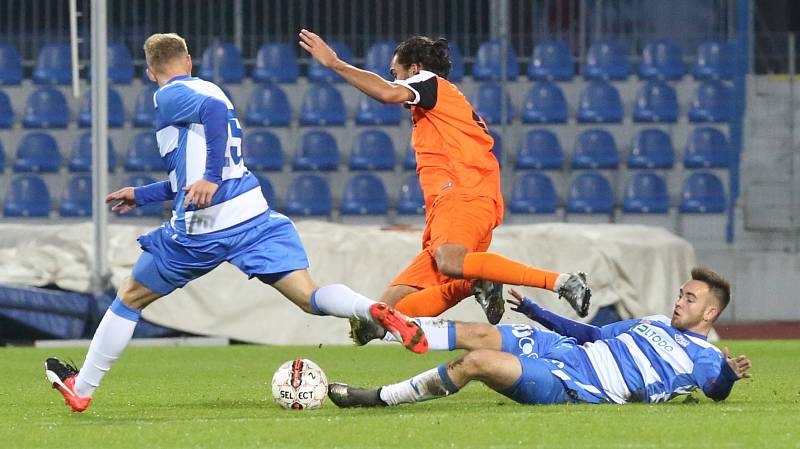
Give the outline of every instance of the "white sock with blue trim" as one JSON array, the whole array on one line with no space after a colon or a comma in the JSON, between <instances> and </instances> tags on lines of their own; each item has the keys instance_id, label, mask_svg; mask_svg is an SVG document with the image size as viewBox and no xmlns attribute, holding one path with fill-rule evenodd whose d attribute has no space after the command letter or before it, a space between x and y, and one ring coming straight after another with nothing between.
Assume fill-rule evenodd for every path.
<instances>
[{"instance_id":1,"label":"white sock with blue trim","mask_svg":"<svg viewBox=\"0 0 800 449\"><path fill-rule=\"evenodd\" d=\"M319 288L312 293L311 298L311 303L315 314L320 315L328 315L346 318L355 318L368 321L374 321L368 308L376 302L354 291L345 285L341 284L331 284Z\"/></svg>"},{"instance_id":2,"label":"white sock with blue trim","mask_svg":"<svg viewBox=\"0 0 800 449\"><path fill-rule=\"evenodd\" d=\"M419 324L423 331L428 341L430 351L450 351L455 350L456 342L456 330L454 321L441 318L431 317L420 317L412 319ZM403 343L395 338L393 334L387 332L382 341Z\"/></svg>"},{"instance_id":3,"label":"white sock with blue trim","mask_svg":"<svg viewBox=\"0 0 800 449\"><path fill-rule=\"evenodd\" d=\"M75 386L76 393L81 397L92 396L104 376L111 366L122 353L132 337L135 328L138 322L141 312L127 306L117 297L104 315L92 339L85 361L76 379Z\"/></svg>"},{"instance_id":4,"label":"white sock with blue trim","mask_svg":"<svg viewBox=\"0 0 800 449\"><path fill-rule=\"evenodd\" d=\"M403 382L382 387L380 391L380 399L390 406L405 403L420 402L449 395L458 392L459 388L453 383L446 370L446 364L443 364L438 367L419 374Z\"/></svg>"}]
</instances>

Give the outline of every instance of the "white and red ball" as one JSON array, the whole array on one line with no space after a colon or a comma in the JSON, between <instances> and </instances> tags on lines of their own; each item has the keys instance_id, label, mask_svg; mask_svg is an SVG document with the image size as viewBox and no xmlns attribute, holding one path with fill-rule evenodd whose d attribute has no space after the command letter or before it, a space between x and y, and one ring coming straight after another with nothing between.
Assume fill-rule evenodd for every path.
<instances>
[{"instance_id":1,"label":"white and red ball","mask_svg":"<svg viewBox=\"0 0 800 449\"><path fill-rule=\"evenodd\" d=\"M317 409L322 405L327 395L328 383L326 376L320 367L312 361L307 359L296 359L285 362L277 369L272 380L272 393L277 404L287 409Z\"/></svg>"}]
</instances>

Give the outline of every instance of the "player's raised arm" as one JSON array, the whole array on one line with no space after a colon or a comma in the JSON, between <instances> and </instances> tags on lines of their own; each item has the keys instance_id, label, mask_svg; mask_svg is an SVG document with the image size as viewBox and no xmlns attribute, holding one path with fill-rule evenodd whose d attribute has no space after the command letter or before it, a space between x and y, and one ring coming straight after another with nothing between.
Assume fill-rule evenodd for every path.
<instances>
[{"instance_id":1,"label":"player's raised arm","mask_svg":"<svg viewBox=\"0 0 800 449\"><path fill-rule=\"evenodd\" d=\"M587 342L592 342L601 338L601 329L595 326L574 321L547 310L534 303L530 298L522 296L517 290L512 288L509 291L513 297L506 301L511 305L511 309L525 315L549 329L566 336L576 338L580 344Z\"/></svg>"},{"instance_id":2,"label":"player's raised arm","mask_svg":"<svg viewBox=\"0 0 800 449\"><path fill-rule=\"evenodd\" d=\"M341 60L320 36L303 28L299 34L300 40L299 45L308 52L323 66L332 70L341 76L349 83L369 96L383 103L401 103L414 100L415 94L405 87L387 81L375 73L357 68Z\"/></svg>"}]
</instances>

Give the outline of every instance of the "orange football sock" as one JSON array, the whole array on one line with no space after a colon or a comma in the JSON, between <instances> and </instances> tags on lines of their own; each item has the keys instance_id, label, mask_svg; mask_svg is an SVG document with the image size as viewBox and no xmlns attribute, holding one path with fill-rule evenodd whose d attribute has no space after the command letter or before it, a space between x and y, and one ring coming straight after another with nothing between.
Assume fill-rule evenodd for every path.
<instances>
[{"instance_id":1,"label":"orange football sock","mask_svg":"<svg viewBox=\"0 0 800 449\"><path fill-rule=\"evenodd\" d=\"M560 273L543 270L536 267L524 264L505 257L497 253L481 252L472 252L465 255L462 271L464 279L482 279L512 285L522 285L553 290L556 279Z\"/></svg>"},{"instance_id":2,"label":"orange football sock","mask_svg":"<svg viewBox=\"0 0 800 449\"><path fill-rule=\"evenodd\" d=\"M472 295L471 285L471 281L462 279L448 282L444 284L431 287L412 293L406 296L395 305L395 309L410 317L435 317L452 307L462 300Z\"/></svg>"}]
</instances>

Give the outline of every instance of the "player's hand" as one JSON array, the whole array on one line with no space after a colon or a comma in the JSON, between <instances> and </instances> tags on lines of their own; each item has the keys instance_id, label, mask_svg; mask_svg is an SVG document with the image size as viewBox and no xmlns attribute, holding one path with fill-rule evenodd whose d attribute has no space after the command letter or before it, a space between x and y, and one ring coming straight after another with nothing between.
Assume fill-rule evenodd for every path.
<instances>
[{"instance_id":1,"label":"player's hand","mask_svg":"<svg viewBox=\"0 0 800 449\"><path fill-rule=\"evenodd\" d=\"M506 300L507 303L511 305L511 310L524 314L527 316L534 311L534 302L530 299L521 295L521 293L515 289L511 288L509 292L512 296L512 298Z\"/></svg>"},{"instance_id":2,"label":"player's hand","mask_svg":"<svg viewBox=\"0 0 800 449\"><path fill-rule=\"evenodd\" d=\"M112 212L117 212L124 214L137 207L135 200L134 187L125 187L106 196L105 203L108 204L116 202L111 209Z\"/></svg>"},{"instance_id":3,"label":"player's hand","mask_svg":"<svg viewBox=\"0 0 800 449\"><path fill-rule=\"evenodd\" d=\"M323 67L327 67L329 68L336 63L339 59L336 53L326 43L321 37L314 33L303 28L299 34L300 39L301 39L299 43L301 47L310 53L312 57L318 61Z\"/></svg>"},{"instance_id":4,"label":"player's hand","mask_svg":"<svg viewBox=\"0 0 800 449\"><path fill-rule=\"evenodd\" d=\"M183 188L183 191L188 192L185 197L184 202L184 208L187 208L191 204L192 204L202 209L211 205L212 198L219 186L215 183L204 179L200 179L191 185Z\"/></svg>"},{"instance_id":5,"label":"player's hand","mask_svg":"<svg viewBox=\"0 0 800 449\"><path fill-rule=\"evenodd\" d=\"M741 355L734 358L729 356L729 349L725 346L722 351L724 357L729 366L736 374L738 378L751 378L752 374L747 371L751 368L751 362L745 355Z\"/></svg>"}]
</instances>

